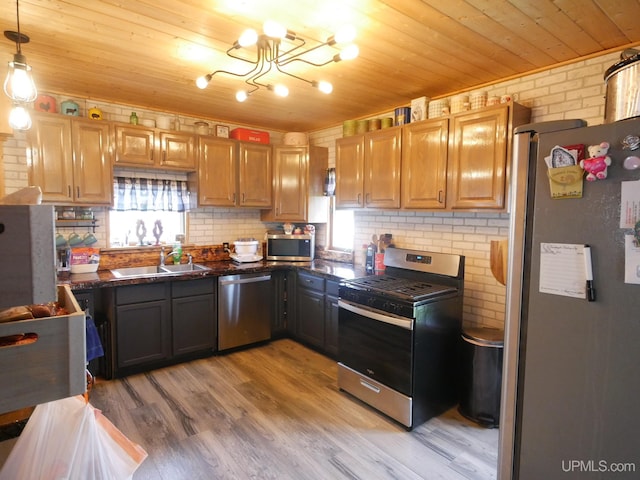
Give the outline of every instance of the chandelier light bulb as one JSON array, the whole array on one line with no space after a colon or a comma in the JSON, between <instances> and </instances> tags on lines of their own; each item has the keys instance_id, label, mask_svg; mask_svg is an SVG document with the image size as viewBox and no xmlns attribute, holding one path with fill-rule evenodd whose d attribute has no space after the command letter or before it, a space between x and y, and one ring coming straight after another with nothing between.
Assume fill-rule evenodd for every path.
<instances>
[{"instance_id":1,"label":"chandelier light bulb","mask_svg":"<svg viewBox=\"0 0 640 480\"><path fill-rule=\"evenodd\" d=\"M28 111L24 106L20 105L14 105L10 113L9 118L9 124L13 129L18 130L26 130L30 129L32 125L32 121L30 115Z\"/></svg>"},{"instance_id":2,"label":"chandelier light bulb","mask_svg":"<svg viewBox=\"0 0 640 480\"><path fill-rule=\"evenodd\" d=\"M239 46L244 47L248 47L256 44L258 39L258 33L253 29L247 29L242 33L237 42Z\"/></svg>"},{"instance_id":3,"label":"chandelier light bulb","mask_svg":"<svg viewBox=\"0 0 640 480\"><path fill-rule=\"evenodd\" d=\"M333 88L332 84L326 81L321 81L319 82L314 82L314 86L320 91L323 93L328 94L332 93L333 89Z\"/></svg>"},{"instance_id":4,"label":"chandelier light bulb","mask_svg":"<svg viewBox=\"0 0 640 480\"><path fill-rule=\"evenodd\" d=\"M243 90L241 90L237 92L235 96L237 101L242 103L243 102L247 100L248 96L247 92Z\"/></svg>"},{"instance_id":5,"label":"chandelier light bulb","mask_svg":"<svg viewBox=\"0 0 640 480\"><path fill-rule=\"evenodd\" d=\"M276 84L273 88L274 93L278 96L283 97L287 97L289 93L288 89L285 85L281 84Z\"/></svg>"},{"instance_id":6,"label":"chandelier light bulb","mask_svg":"<svg viewBox=\"0 0 640 480\"><path fill-rule=\"evenodd\" d=\"M16 54L13 61L8 63L9 69L4 84L4 90L7 96L16 102L22 102L27 103L35 101L37 94L37 90L31 74L31 67L24 61L18 61L24 59L23 55Z\"/></svg>"},{"instance_id":7,"label":"chandelier light bulb","mask_svg":"<svg viewBox=\"0 0 640 480\"><path fill-rule=\"evenodd\" d=\"M356 36L356 31L354 27L350 25L348 25L341 28L335 33L334 37L335 43L341 44L353 42Z\"/></svg>"},{"instance_id":8,"label":"chandelier light bulb","mask_svg":"<svg viewBox=\"0 0 640 480\"><path fill-rule=\"evenodd\" d=\"M205 89L208 85L211 79L212 78L210 74L206 74L208 75L202 76L197 78L196 83L197 87L201 89Z\"/></svg>"},{"instance_id":9,"label":"chandelier light bulb","mask_svg":"<svg viewBox=\"0 0 640 480\"><path fill-rule=\"evenodd\" d=\"M272 20L267 20L263 25L263 29L266 36L273 38L278 38L282 39L287 35L287 31L286 27Z\"/></svg>"},{"instance_id":10,"label":"chandelier light bulb","mask_svg":"<svg viewBox=\"0 0 640 480\"><path fill-rule=\"evenodd\" d=\"M341 60L351 60L356 58L359 54L359 50L358 46L354 44L351 44L345 48L340 52L339 56Z\"/></svg>"}]
</instances>

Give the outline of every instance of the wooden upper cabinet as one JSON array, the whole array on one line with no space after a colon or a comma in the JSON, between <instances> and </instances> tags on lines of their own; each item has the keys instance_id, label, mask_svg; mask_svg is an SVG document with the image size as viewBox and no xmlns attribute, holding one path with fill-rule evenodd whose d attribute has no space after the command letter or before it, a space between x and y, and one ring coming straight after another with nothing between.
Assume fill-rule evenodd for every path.
<instances>
[{"instance_id":1,"label":"wooden upper cabinet","mask_svg":"<svg viewBox=\"0 0 640 480\"><path fill-rule=\"evenodd\" d=\"M34 123L28 134L29 147L29 184L40 186L43 194L43 201L64 204L73 203L87 205L112 205L112 180L109 124L99 121L73 118L60 115L34 114Z\"/></svg>"},{"instance_id":2,"label":"wooden upper cabinet","mask_svg":"<svg viewBox=\"0 0 640 480\"><path fill-rule=\"evenodd\" d=\"M509 129L509 110L507 105L452 117L452 134L450 138L449 200L451 209L504 209L505 203L508 150L507 152Z\"/></svg>"},{"instance_id":3,"label":"wooden upper cabinet","mask_svg":"<svg viewBox=\"0 0 640 480\"><path fill-rule=\"evenodd\" d=\"M122 166L145 167L151 168L156 165L155 153L155 130L143 127L128 125L115 125L115 166Z\"/></svg>"},{"instance_id":4,"label":"wooden upper cabinet","mask_svg":"<svg viewBox=\"0 0 640 480\"><path fill-rule=\"evenodd\" d=\"M262 210L261 215L261 221L283 221L313 223L325 223L328 219L328 197L324 196L324 181L328 166L328 149L324 147L310 146L277 146L273 148L274 153L273 180L273 207L269 210Z\"/></svg>"},{"instance_id":5,"label":"wooden upper cabinet","mask_svg":"<svg viewBox=\"0 0 640 480\"><path fill-rule=\"evenodd\" d=\"M110 125L101 121L91 120L72 120L72 136L74 157L73 166L75 190L75 202L83 204L112 204L113 189L112 158L110 143Z\"/></svg>"},{"instance_id":6,"label":"wooden upper cabinet","mask_svg":"<svg viewBox=\"0 0 640 480\"><path fill-rule=\"evenodd\" d=\"M174 132L160 132L160 148L161 152L160 163L161 167L173 168L192 171L196 171L196 157L195 150L196 138L193 134Z\"/></svg>"},{"instance_id":7,"label":"wooden upper cabinet","mask_svg":"<svg viewBox=\"0 0 640 480\"><path fill-rule=\"evenodd\" d=\"M402 132L401 127L394 127L336 140L336 207L341 208L400 208L400 188Z\"/></svg>"},{"instance_id":8,"label":"wooden upper cabinet","mask_svg":"<svg viewBox=\"0 0 640 480\"><path fill-rule=\"evenodd\" d=\"M157 168L192 171L196 171L196 153L195 149L196 139L194 134L164 131L156 129L133 125L122 124L115 126L115 166L146 168Z\"/></svg>"},{"instance_id":9,"label":"wooden upper cabinet","mask_svg":"<svg viewBox=\"0 0 640 480\"><path fill-rule=\"evenodd\" d=\"M335 162L336 166L336 178L335 201L337 208L359 208L364 206L364 135L356 135L337 139L336 142Z\"/></svg>"},{"instance_id":10,"label":"wooden upper cabinet","mask_svg":"<svg viewBox=\"0 0 640 480\"><path fill-rule=\"evenodd\" d=\"M307 147L291 146L279 146L274 148L273 191L274 200L271 218L275 221L306 221L305 215L307 210L308 186L307 178L308 172L308 151ZM263 214L261 219L265 219Z\"/></svg>"},{"instance_id":11,"label":"wooden upper cabinet","mask_svg":"<svg viewBox=\"0 0 640 480\"><path fill-rule=\"evenodd\" d=\"M364 201L365 207L380 208L400 208L401 149L402 141L402 127L393 127L371 132L365 135L364 169Z\"/></svg>"},{"instance_id":12,"label":"wooden upper cabinet","mask_svg":"<svg viewBox=\"0 0 640 480\"><path fill-rule=\"evenodd\" d=\"M189 175L190 192L197 194L191 196L192 201L197 200L191 207L204 206L225 206L230 207L235 206L236 199L237 171L237 142L233 140L203 136L198 139L198 172Z\"/></svg>"},{"instance_id":13,"label":"wooden upper cabinet","mask_svg":"<svg viewBox=\"0 0 640 480\"><path fill-rule=\"evenodd\" d=\"M239 150L238 169L238 196L236 204L242 207L252 207L267 208L272 205L272 149L270 145L246 142L240 142Z\"/></svg>"},{"instance_id":14,"label":"wooden upper cabinet","mask_svg":"<svg viewBox=\"0 0 640 480\"><path fill-rule=\"evenodd\" d=\"M406 125L403 129L402 158L402 207L409 209L442 209L446 208L448 127L449 123L448 118L421 121L417 123Z\"/></svg>"},{"instance_id":15,"label":"wooden upper cabinet","mask_svg":"<svg viewBox=\"0 0 640 480\"><path fill-rule=\"evenodd\" d=\"M265 208L271 206L271 145L252 144L230 139L219 138L208 136L200 136L198 142L198 166L197 171L189 174L189 184L192 195L192 207L203 206L236 207L234 206Z\"/></svg>"}]
</instances>

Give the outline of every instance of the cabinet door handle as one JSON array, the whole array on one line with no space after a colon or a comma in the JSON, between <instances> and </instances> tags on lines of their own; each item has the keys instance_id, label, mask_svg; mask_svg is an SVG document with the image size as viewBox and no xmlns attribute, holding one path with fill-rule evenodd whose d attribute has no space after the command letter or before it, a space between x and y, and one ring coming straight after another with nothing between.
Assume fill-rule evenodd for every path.
<instances>
[{"instance_id":1,"label":"cabinet door handle","mask_svg":"<svg viewBox=\"0 0 640 480\"><path fill-rule=\"evenodd\" d=\"M80 189L78 185L76 188L76 192L77 196L76 198L80 198Z\"/></svg>"},{"instance_id":2,"label":"cabinet door handle","mask_svg":"<svg viewBox=\"0 0 640 480\"><path fill-rule=\"evenodd\" d=\"M72 189L71 185L68 185L68 197L71 198L72 198Z\"/></svg>"},{"instance_id":3,"label":"cabinet door handle","mask_svg":"<svg viewBox=\"0 0 640 480\"><path fill-rule=\"evenodd\" d=\"M361 203L361 195L362 194L358 193L357 198L357 204L360 205Z\"/></svg>"},{"instance_id":4,"label":"cabinet door handle","mask_svg":"<svg viewBox=\"0 0 640 480\"><path fill-rule=\"evenodd\" d=\"M438 201L439 203L443 203L443 197L442 199L443 193L442 189L441 191L440 189L438 192Z\"/></svg>"},{"instance_id":5,"label":"cabinet door handle","mask_svg":"<svg viewBox=\"0 0 640 480\"><path fill-rule=\"evenodd\" d=\"M365 196L365 204L369 204L370 202L370 193L366 193Z\"/></svg>"}]
</instances>

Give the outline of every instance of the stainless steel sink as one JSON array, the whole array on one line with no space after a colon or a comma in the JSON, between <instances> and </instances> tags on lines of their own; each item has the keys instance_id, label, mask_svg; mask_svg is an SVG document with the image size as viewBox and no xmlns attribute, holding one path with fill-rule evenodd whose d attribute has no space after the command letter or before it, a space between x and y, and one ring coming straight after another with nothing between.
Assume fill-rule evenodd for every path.
<instances>
[{"instance_id":1,"label":"stainless steel sink","mask_svg":"<svg viewBox=\"0 0 640 480\"><path fill-rule=\"evenodd\" d=\"M128 267L111 270L111 273L117 278L143 277L169 275L179 273L185 273L197 271L203 271L210 270L210 268L199 264L176 264L172 265L156 266L132 267Z\"/></svg>"},{"instance_id":2,"label":"stainless steel sink","mask_svg":"<svg viewBox=\"0 0 640 480\"><path fill-rule=\"evenodd\" d=\"M203 271L210 270L210 268L203 265L197 264L174 264L170 265L166 265L157 267L162 271L174 273L179 272L184 272Z\"/></svg>"}]
</instances>

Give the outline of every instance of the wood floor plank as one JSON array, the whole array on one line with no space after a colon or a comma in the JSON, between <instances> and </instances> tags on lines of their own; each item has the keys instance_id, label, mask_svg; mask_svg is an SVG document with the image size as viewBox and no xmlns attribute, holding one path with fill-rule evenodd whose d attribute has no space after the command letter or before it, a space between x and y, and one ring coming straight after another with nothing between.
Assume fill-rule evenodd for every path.
<instances>
[{"instance_id":1,"label":"wood floor plank","mask_svg":"<svg viewBox=\"0 0 640 480\"><path fill-rule=\"evenodd\" d=\"M283 339L250 349L212 357L111 381L98 380L92 392L91 403L102 411L124 434L147 450L149 456L134 475L133 480L226 479L255 479L301 480L348 479L352 480L403 479L482 480L496 478L498 429L485 429L464 418L454 409L408 432L400 425L337 388L337 367L334 361L291 340Z\"/></svg>"}]
</instances>

